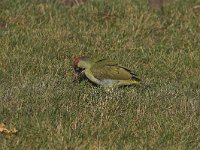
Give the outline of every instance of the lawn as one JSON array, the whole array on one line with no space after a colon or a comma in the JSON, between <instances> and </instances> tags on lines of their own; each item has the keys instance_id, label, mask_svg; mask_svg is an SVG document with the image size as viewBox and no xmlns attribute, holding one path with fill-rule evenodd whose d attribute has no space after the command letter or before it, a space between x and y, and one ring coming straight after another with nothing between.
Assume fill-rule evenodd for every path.
<instances>
[{"instance_id":1,"label":"lawn","mask_svg":"<svg viewBox=\"0 0 200 150\"><path fill-rule=\"evenodd\" d=\"M83 4L70 6L60 0L0 0L0 122L11 128L15 127L18 131L15 135L8 135L0 133L0 149L119 149L172 149L177 150L200 149L200 27L200 9L194 9L195 6L200 5L200 0L170 0L165 6L164 15L149 7L146 0L96 0L87 2ZM86 80L79 83L73 82L73 72L72 63L78 55L83 55L98 58L107 58L113 60L134 71L145 83L141 86L133 86L117 88L110 92L99 86L95 86Z\"/></svg>"}]
</instances>

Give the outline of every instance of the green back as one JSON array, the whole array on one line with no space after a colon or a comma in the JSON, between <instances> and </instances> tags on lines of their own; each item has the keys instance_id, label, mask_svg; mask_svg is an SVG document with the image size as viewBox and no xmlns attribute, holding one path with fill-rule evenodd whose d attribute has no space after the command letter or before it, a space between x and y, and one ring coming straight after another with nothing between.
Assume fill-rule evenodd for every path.
<instances>
[{"instance_id":1,"label":"green back","mask_svg":"<svg viewBox=\"0 0 200 150\"><path fill-rule=\"evenodd\" d=\"M130 80L132 76L132 75L131 71L123 67L116 65L118 64L114 62L109 60L103 59L102 60L96 61L92 67L91 66L91 71L94 77L101 80L101 79L105 79L120 80Z\"/></svg>"}]
</instances>

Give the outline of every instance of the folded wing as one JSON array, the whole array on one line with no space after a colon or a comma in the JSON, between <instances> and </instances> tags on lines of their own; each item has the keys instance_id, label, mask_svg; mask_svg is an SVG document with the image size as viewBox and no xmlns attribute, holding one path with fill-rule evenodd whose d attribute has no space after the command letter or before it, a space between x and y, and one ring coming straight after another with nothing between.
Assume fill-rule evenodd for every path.
<instances>
[{"instance_id":1,"label":"folded wing","mask_svg":"<svg viewBox=\"0 0 200 150\"><path fill-rule=\"evenodd\" d=\"M104 59L101 60L98 61L97 60L91 69L91 71L95 78L99 79L100 80L108 79L117 80L139 80L137 81L141 80L137 78L135 74L134 74L129 70L125 68L118 65L115 62Z\"/></svg>"}]
</instances>

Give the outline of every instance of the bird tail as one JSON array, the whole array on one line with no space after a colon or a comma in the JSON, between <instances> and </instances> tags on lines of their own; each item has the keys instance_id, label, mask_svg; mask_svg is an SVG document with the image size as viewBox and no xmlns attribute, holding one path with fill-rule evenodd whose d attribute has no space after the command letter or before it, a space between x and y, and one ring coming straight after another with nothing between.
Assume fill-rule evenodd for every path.
<instances>
[{"instance_id":1,"label":"bird tail","mask_svg":"<svg viewBox=\"0 0 200 150\"><path fill-rule=\"evenodd\" d=\"M132 83L135 84L141 84L142 82L142 80L137 77L138 76L132 75L131 80Z\"/></svg>"},{"instance_id":2,"label":"bird tail","mask_svg":"<svg viewBox=\"0 0 200 150\"><path fill-rule=\"evenodd\" d=\"M131 78L133 80L140 82L142 80L140 79L136 76L133 75Z\"/></svg>"}]
</instances>

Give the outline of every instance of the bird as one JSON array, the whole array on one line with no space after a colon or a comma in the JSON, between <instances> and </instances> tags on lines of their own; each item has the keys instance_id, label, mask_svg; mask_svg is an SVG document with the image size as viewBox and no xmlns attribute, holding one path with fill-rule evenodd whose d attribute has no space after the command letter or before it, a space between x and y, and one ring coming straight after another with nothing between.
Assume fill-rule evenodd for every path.
<instances>
[{"instance_id":1,"label":"bird","mask_svg":"<svg viewBox=\"0 0 200 150\"><path fill-rule=\"evenodd\" d=\"M115 62L107 59L100 59L98 60L92 59L86 56L80 56L76 58L72 65L74 69L75 73L76 79L86 76L89 80L97 85L103 86L106 87L116 87L130 85L137 85L141 84L141 79L138 78L136 74L132 73L131 70L128 69L119 65Z\"/></svg>"}]
</instances>

